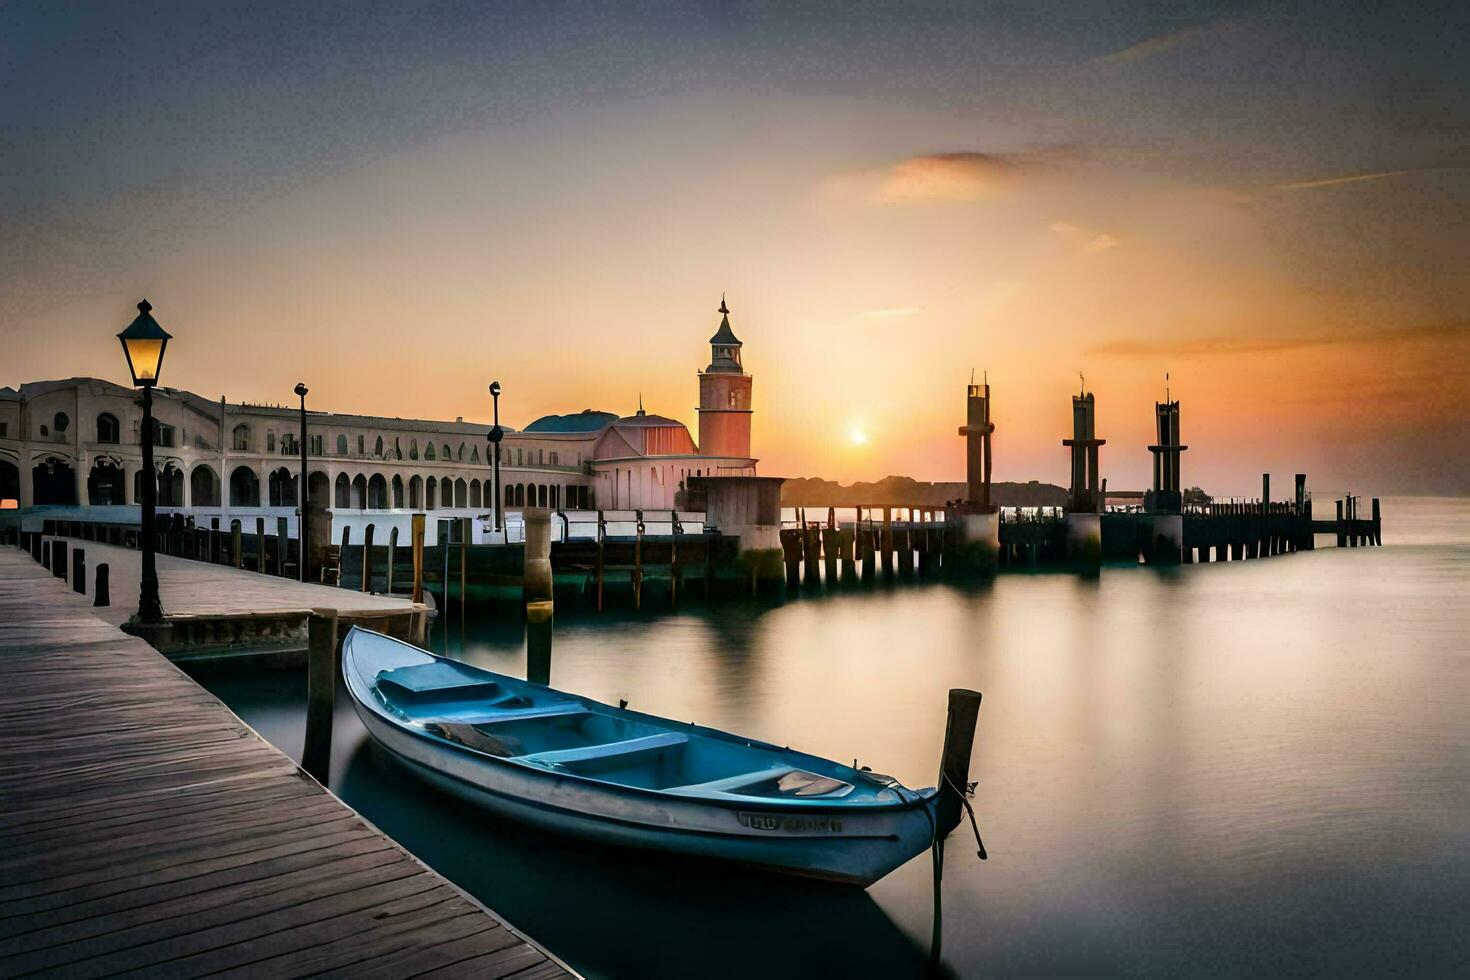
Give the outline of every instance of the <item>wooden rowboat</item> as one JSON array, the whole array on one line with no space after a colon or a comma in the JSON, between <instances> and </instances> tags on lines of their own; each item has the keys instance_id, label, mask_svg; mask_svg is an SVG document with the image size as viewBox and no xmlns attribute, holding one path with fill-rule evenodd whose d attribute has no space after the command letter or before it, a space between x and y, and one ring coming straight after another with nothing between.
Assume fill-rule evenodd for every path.
<instances>
[{"instance_id":1,"label":"wooden rowboat","mask_svg":"<svg viewBox=\"0 0 1470 980\"><path fill-rule=\"evenodd\" d=\"M935 838L936 789L910 790L889 777L782 747L597 702L437 656L381 634L354 627L342 643L342 669L357 712L373 739L424 781L500 815L560 833L617 844L726 860L775 871L867 886L930 847Z\"/></svg>"}]
</instances>

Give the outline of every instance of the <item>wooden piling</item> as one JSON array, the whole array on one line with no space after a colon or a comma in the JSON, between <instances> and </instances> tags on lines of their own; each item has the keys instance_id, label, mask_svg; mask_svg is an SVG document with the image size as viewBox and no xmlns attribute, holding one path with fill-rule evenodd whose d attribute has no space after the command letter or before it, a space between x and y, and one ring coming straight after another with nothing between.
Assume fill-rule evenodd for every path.
<instances>
[{"instance_id":1,"label":"wooden piling","mask_svg":"<svg viewBox=\"0 0 1470 980\"><path fill-rule=\"evenodd\" d=\"M52 541L50 570L54 576L65 580L67 573L67 557L68 547L66 543L60 540Z\"/></svg>"},{"instance_id":2,"label":"wooden piling","mask_svg":"<svg viewBox=\"0 0 1470 980\"><path fill-rule=\"evenodd\" d=\"M1371 519L1372 523L1371 532L1372 544L1376 546L1381 546L1382 542L1381 535L1381 519L1380 498L1374 497L1371 501Z\"/></svg>"},{"instance_id":3,"label":"wooden piling","mask_svg":"<svg viewBox=\"0 0 1470 980\"><path fill-rule=\"evenodd\" d=\"M413 602L420 605L423 601L424 583L424 546L426 515L418 513L411 516L411 549L413 572L413 580L411 596Z\"/></svg>"},{"instance_id":4,"label":"wooden piling","mask_svg":"<svg viewBox=\"0 0 1470 980\"><path fill-rule=\"evenodd\" d=\"M678 516L677 510L672 510L671 515L670 586L670 606L677 611L681 572L679 564L679 541L682 528Z\"/></svg>"},{"instance_id":5,"label":"wooden piling","mask_svg":"<svg viewBox=\"0 0 1470 980\"><path fill-rule=\"evenodd\" d=\"M527 627L527 680L545 686L550 685L550 672L554 615L554 602L550 599L527 602L525 608Z\"/></svg>"},{"instance_id":6,"label":"wooden piling","mask_svg":"<svg viewBox=\"0 0 1470 980\"><path fill-rule=\"evenodd\" d=\"M893 542L892 507L884 506L883 511L883 521L879 545L881 566L884 582L891 582L894 576L893 557Z\"/></svg>"},{"instance_id":7,"label":"wooden piling","mask_svg":"<svg viewBox=\"0 0 1470 980\"><path fill-rule=\"evenodd\" d=\"M638 510L634 512L636 517L635 532L634 565L632 573L632 581L635 610L641 610L641 589L643 576L642 559L642 545L645 528L642 511Z\"/></svg>"},{"instance_id":8,"label":"wooden piling","mask_svg":"<svg viewBox=\"0 0 1470 980\"><path fill-rule=\"evenodd\" d=\"M452 529L456 522L446 519L437 521L436 527L438 544L441 556L441 593L439 609L439 618L442 625L443 654L447 656L449 652L448 590L450 577L450 564L449 551L453 536Z\"/></svg>"},{"instance_id":9,"label":"wooden piling","mask_svg":"<svg viewBox=\"0 0 1470 980\"><path fill-rule=\"evenodd\" d=\"M396 559L396 551L398 536L398 526L390 528L387 550L386 577L384 593L389 595L393 594L394 580L394 574Z\"/></svg>"},{"instance_id":10,"label":"wooden piling","mask_svg":"<svg viewBox=\"0 0 1470 980\"><path fill-rule=\"evenodd\" d=\"M86 590L86 567L84 550L80 548L74 548L72 554L71 584L74 592L84 594Z\"/></svg>"},{"instance_id":11,"label":"wooden piling","mask_svg":"<svg viewBox=\"0 0 1470 980\"><path fill-rule=\"evenodd\" d=\"M105 607L110 605L109 578L109 565L105 563L99 563L95 570L94 595L93 607Z\"/></svg>"},{"instance_id":12,"label":"wooden piling","mask_svg":"<svg viewBox=\"0 0 1470 980\"><path fill-rule=\"evenodd\" d=\"M288 519L284 517L278 517L276 531L277 552L276 561L276 574L281 577L286 577L289 560L289 526Z\"/></svg>"},{"instance_id":13,"label":"wooden piling","mask_svg":"<svg viewBox=\"0 0 1470 980\"><path fill-rule=\"evenodd\" d=\"M825 582L829 588L835 586L838 581L838 556L840 548L838 542L839 532L829 523L828 527L821 529L821 549L823 554Z\"/></svg>"},{"instance_id":14,"label":"wooden piling","mask_svg":"<svg viewBox=\"0 0 1470 980\"><path fill-rule=\"evenodd\" d=\"M968 790L968 778L974 738L982 696L980 692L967 689L950 689L948 699L948 712L938 781L939 791L936 813L938 831L941 838L947 836L959 823L962 809L961 799Z\"/></svg>"},{"instance_id":15,"label":"wooden piling","mask_svg":"<svg viewBox=\"0 0 1470 980\"><path fill-rule=\"evenodd\" d=\"M1346 535L1344 523L1345 503L1342 499L1335 501L1336 507L1336 543L1338 547L1344 547L1346 543Z\"/></svg>"},{"instance_id":16,"label":"wooden piling","mask_svg":"<svg viewBox=\"0 0 1470 980\"><path fill-rule=\"evenodd\" d=\"M306 728L301 767L320 784L326 786L329 781L332 734L332 717L334 705L336 677L337 613L336 609L315 609L308 620L308 674Z\"/></svg>"},{"instance_id":17,"label":"wooden piling","mask_svg":"<svg viewBox=\"0 0 1470 980\"><path fill-rule=\"evenodd\" d=\"M597 510L597 536L595 570L596 588L596 607L598 612L603 611L604 573L604 558L606 531L606 522L603 510Z\"/></svg>"},{"instance_id":18,"label":"wooden piling","mask_svg":"<svg viewBox=\"0 0 1470 980\"><path fill-rule=\"evenodd\" d=\"M460 543L459 554L459 598L460 646L461 652L465 649L468 566L468 550L472 532L471 518L462 516L459 520Z\"/></svg>"},{"instance_id":19,"label":"wooden piling","mask_svg":"<svg viewBox=\"0 0 1470 980\"><path fill-rule=\"evenodd\" d=\"M837 531L841 558L841 576L843 584L851 584L856 580L857 572L855 558L855 550L857 529L855 525L852 530L841 529Z\"/></svg>"},{"instance_id":20,"label":"wooden piling","mask_svg":"<svg viewBox=\"0 0 1470 980\"><path fill-rule=\"evenodd\" d=\"M257 554L256 571L260 574L266 574L266 547L265 522L264 517L256 517L256 544Z\"/></svg>"},{"instance_id":21,"label":"wooden piling","mask_svg":"<svg viewBox=\"0 0 1470 980\"><path fill-rule=\"evenodd\" d=\"M814 525L806 523L803 512L803 520L801 532L801 537L804 559L803 573L805 586L814 589L821 587L820 558L820 539L818 530Z\"/></svg>"},{"instance_id":22,"label":"wooden piling","mask_svg":"<svg viewBox=\"0 0 1470 980\"><path fill-rule=\"evenodd\" d=\"M370 523L365 527L361 549L361 575L360 592L365 593L372 593L372 551L375 525Z\"/></svg>"}]
</instances>

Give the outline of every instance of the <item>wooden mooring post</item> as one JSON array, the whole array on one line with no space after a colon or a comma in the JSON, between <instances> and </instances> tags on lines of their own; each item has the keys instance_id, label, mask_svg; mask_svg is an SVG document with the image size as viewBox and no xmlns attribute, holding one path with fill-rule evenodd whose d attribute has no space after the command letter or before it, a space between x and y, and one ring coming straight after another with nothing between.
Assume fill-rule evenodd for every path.
<instances>
[{"instance_id":1,"label":"wooden mooring post","mask_svg":"<svg viewBox=\"0 0 1470 980\"><path fill-rule=\"evenodd\" d=\"M643 577L642 558L642 547L645 528L642 511L638 509L635 513L636 520L635 529L634 564L632 572L632 582L635 610L641 610L641 590Z\"/></svg>"},{"instance_id":2,"label":"wooden mooring post","mask_svg":"<svg viewBox=\"0 0 1470 980\"><path fill-rule=\"evenodd\" d=\"M361 573L360 592L365 593L372 593L372 553L375 524L369 523L364 530L363 541L361 547Z\"/></svg>"},{"instance_id":3,"label":"wooden mooring post","mask_svg":"<svg viewBox=\"0 0 1470 980\"><path fill-rule=\"evenodd\" d=\"M683 529L676 509L671 514L671 532L670 573L670 604L672 609L677 610L681 578L681 571L679 563L679 541Z\"/></svg>"},{"instance_id":4,"label":"wooden mooring post","mask_svg":"<svg viewBox=\"0 0 1470 980\"><path fill-rule=\"evenodd\" d=\"M545 686L550 685L550 673L554 617L554 600L547 599L527 602L525 606L527 637L527 680Z\"/></svg>"},{"instance_id":5,"label":"wooden mooring post","mask_svg":"<svg viewBox=\"0 0 1470 980\"><path fill-rule=\"evenodd\" d=\"M308 672L306 726L301 767L320 784L326 786L329 780L337 661L337 611L333 609L315 609L308 620Z\"/></svg>"},{"instance_id":6,"label":"wooden mooring post","mask_svg":"<svg viewBox=\"0 0 1470 980\"><path fill-rule=\"evenodd\" d=\"M829 588L836 586L838 582L839 533L837 529L835 517L835 508L829 508L827 524L820 532L824 574L826 583Z\"/></svg>"},{"instance_id":7,"label":"wooden mooring post","mask_svg":"<svg viewBox=\"0 0 1470 980\"><path fill-rule=\"evenodd\" d=\"M266 545L265 522L264 517L256 517L256 548L257 552L256 571L260 574L266 574Z\"/></svg>"},{"instance_id":8,"label":"wooden mooring post","mask_svg":"<svg viewBox=\"0 0 1470 980\"><path fill-rule=\"evenodd\" d=\"M939 775L939 790L936 814L936 820L940 838L946 836L959 824L963 797L968 791L969 768L975 732L982 695L977 691L966 689L951 689L949 693L947 719Z\"/></svg>"},{"instance_id":9,"label":"wooden mooring post","mask_svg":"<svg viewBox=\"0 0 1470 980\"><path fill-rule=\"evenodd\" d=\"M605 563L606 520L603 510L597 510L597 533L595 567L596 593L596 608L598 612L603 611L604 577Z\"/></svg>"},{"instance_id":10,"label":"wooden mooring post","mask_svg":"<svg viewBox=\"0 0 1470 980\"><path fill-rule=\"evenodd\" d=\"M389 595L393 593L396 556L396 549L398 537L398 526L390 528L387 550L386 579L384 593Z\"/></svg>"},{"instance_id":11,"label":"wooden mooring post","mask_svg":"<svg viewBox=\"0 0 1470 980\"><path fill-rule=\"evenodd\" d=\"M892 507L884 506L883 511L883 520L880 543L880 556L883 578L886 583L891 583L894 577Z\"/></svg>"},{"instance_id":12,"label":"wooden mooring post","mask_svg":"<svg viewBox=\"0 0 1470 980\"><path fill-rule=\"evenodd\" d=\"M71 584L74 592L82 594L86 593L86 572L85 551L80 548L74 548L72 554Z\"/></svg>"},{"instance_id":13,"label":"wooden mooring post","mask_svg":"<svg viewBox=\"0 0 1470 980\"><path fill-rule=\"evenodd\" d=\"M230 528L231 536L231 559L235 568L243 568L242 533L241 521L237 519L232 519Z\"/></svg>"},{"instance_id":14,"label":"wooden mooring post","mask_svg":"<svg viewBox=\"0 0 1470 980\"><path fill-rule=\"evenodd\" d=\"M280 577L286 577L289 564L289 525L287 517L278 517L276 527L276 574Z\"/></svg>"},{"instance_id":15,"label":"wooden mooring post","mask_svg":"<svg viewBox=\"0 0 1470 980\"><path fill-rule=\"evenodd\" d=\"M465 649L468 570L468 552L472 531L472 523L469 517L458 518L460 543L459 554L459 599L460 645L461 653Z\"/></svg>"},{"instance_id":16,"label":"wooden mooring post","mask_svg":"<svg viewBox=\"0 0 1470 980\"><path fill-rule=\"evenodd\" d=\"M423 600L424 576L424 547L426 515L421 513L411 515L411 550L413 573L411 597L414 604L421 604Z\"/></svg>"},{"instance_id":17,"label":"wooden mooring post","mask_svg":"<svg viewBox=\"0 0 1470 980\"><path fill-rule=\"evenodd\" d=\"M64 580L67 575L67 544L61 540L54 540L51 546L51 560L50 569L53 575Z\"/></svg>"}]
</instances>

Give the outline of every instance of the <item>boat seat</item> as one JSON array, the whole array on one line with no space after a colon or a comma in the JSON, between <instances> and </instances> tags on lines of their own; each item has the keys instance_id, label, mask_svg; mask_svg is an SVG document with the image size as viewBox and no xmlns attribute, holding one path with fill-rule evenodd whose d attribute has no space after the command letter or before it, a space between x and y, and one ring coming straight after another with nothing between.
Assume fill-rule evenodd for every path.
<instances>
[{"instance_id":1,"label":"boat seat","mask_svg":"<svg viewBox=\"0 0 1470 980\"><path fill-rule=\"evenodd\" d=\"M682 733L666 732L658 734L588 746L534 753L519 758L523 761L538 764L557 765L610 759L663 749L688 743L688 736Z\"/></svg>"},{"instance_id":2,"label":"boat seat","mask_svg":"<svg viewBox=\"0 0 1470 980\"><path fill-rule=\"evenodd\" d=\"M488 726L503 722L511 722L530 719L577 715L590 713L584 705L575 701L568 701L537 705L522 708L510 707L503 710L495 710L493 705L478 704L469 706L469 710L439 719L463 724Z\"/></svg>"},{"instance_id":3,"label":"boat seat","mask_svg":"<svg viewBox=\"0 0 1470 980\"><path fill-rule=\"evenodd\" d=\"M377 688L391 701L419 705L470 700L485 701L508 705L531 705L530 698L509 691L497 681L486 678L472 668L446 661L435 662L399 668L379 673L376 679Z\"/></svg>"},{"instance_id":4,"label":"boat seat","mask_svg":"<svg viewBox=\"0 0 1470 980\"><path fill-rule=\"evenodd\" d=\"M792 767L778 767L770 769L744 773L713 781L668 788L668 792L696 796L738 796L768 798L840 798L852 793L854 786L846 782Z\"/></svg>"}]
</instances>

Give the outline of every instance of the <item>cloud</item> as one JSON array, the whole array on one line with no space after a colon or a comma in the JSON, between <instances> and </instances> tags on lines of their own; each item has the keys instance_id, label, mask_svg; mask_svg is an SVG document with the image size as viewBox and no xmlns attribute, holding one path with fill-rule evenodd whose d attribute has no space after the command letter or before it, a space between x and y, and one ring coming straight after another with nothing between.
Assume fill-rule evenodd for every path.
<instances>
[{"instance_id":1,"label":"cloud","mask_svg":"<svg viewBox=\"0 0 1470 980\"><path fill-rule=\"evenodd\" d=\"M1470 337L1470 319L1387 331L1318 334L1298 337L1230 336L1214 336L1174 340L1119 340L1091 347L1086 353L1093 355L1136 357L1209 356L1231 356L1265 354L1338 345L1370 345L1463 340Z\"/></svg>"},{"instance_id":2,"label":"cloud","mask_svg":"<svg viewBox=\"0 0 1470 980\"><path fill-rule=\"evenodd\" d=\"M931 201L971 202L995 197L1009 189L1029 164L1020 157L969 151L919 155L899 162L886 171L873 197L875 203L892 204Z\"/></svg>"},{"instance_id":3,"label":"cloud","mask_svg":"<svg viewBox=\"0 0 1470 980\"><path fill-rule=\"evenodd\" d=\"M1075 224L1067 221L1059 220L1050 223L1047 228L1068 243L1079 248L1081 252L1090 255L1097 254L1112 249L1121 243L1119 239L1106 232L1091 234Z\"/></svg>"},{"instance_id":4,"label":"cloud","mask_svg":"<svg viewBox=\"0 0 1470 980\"><path fill-rule=\"evenodd\" d=\"M1094 64L1124 64L1145 58L1162 52L1174 47L1184 41L1206 32L1220 25L1224 21L1210 21L1186 26L1150 37L1127 47L1093 59Z\"/></svg>"},{"instance_id":5,"label":"cloud","mask_svg":"<svg viewBox=\"0 0 1470 980\"><path fill-rule=\"evenodd\" d=\"M1470 169L1470 166L1461 165L1457 166L1429 167L1391 170L1319 178L1285 183L1277 185L1277 190L1298 190L1341 185L1403 176L1424 174L1444 170L1459 170Z\"/></svg>"}]
</instances>

